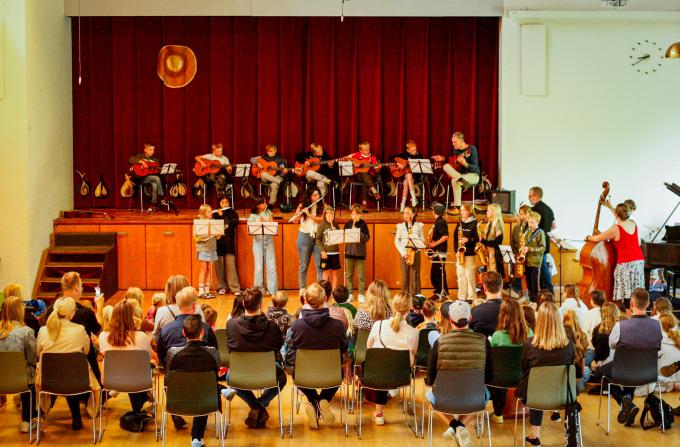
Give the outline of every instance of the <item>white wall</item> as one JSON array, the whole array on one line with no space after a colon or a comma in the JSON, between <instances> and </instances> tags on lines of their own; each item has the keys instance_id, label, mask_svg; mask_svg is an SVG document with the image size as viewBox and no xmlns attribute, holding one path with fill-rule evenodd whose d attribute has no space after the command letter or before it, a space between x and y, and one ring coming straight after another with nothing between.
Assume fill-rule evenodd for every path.
<instances>
[{"instance_id":1,"label":"white wall","mask_svg":"<svg viewBox=\"0 0 680 447\"><path fill-rule=\"evenodd\" d=\"M680 18L674 13L647 13L640 19L630 15L620 18L602 15L546 13L527 18L511 13L503 19L501 41L501 115L500 150L502 186L507 189L516 189L523 201L530 186L541 185L545 192L545 200L555 211L559 235L579 240L592 231L596 204L603 179L610 182L614 204L630 197L639 205L634 219L640 224L640 235L645 238L652 228L659 225L680 199L665 189L663 181L680 182L680 60L663 60L659 72L649 75L640 75L630 65L631 48L636 42L647 39L658 43L664 50L671 43L680 40ZM523 96L520 92L520 23L543 23L546 27L546 68L547 94L543 96ZM605 214L600 227L605 228L614 222L610 214ZM680 221L680 211L672 221Z\"/></svg>"},{"instance_id":2,"label":"white wall","mask_svg":"<svg viewBox=\"0 0 680 447\"><path fill-rule=\"evenodd\" d=\"M0 0L0 16L5 28L5 51L4 70L5 77L4 96L0 101L0 176L4 188L0 196L0 283L0 288L11 282L21 283L30 294L39 263L42 250L48 246L53 222L60 210L72 208L72 118L70 72L70 19L64 17L62 2L37 0Z\"/></svg>"}]
</instances>

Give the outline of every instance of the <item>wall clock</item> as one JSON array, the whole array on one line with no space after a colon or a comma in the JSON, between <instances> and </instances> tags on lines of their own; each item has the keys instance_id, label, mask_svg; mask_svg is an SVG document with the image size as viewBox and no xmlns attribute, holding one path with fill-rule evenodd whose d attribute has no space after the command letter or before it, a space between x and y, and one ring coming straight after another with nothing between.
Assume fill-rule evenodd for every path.
<instances>
[{"instance_id":1,"label":"wall clock","mask_svg":"<svg viewBox=\"0 0 680 447\"><path fill-rule=\"evenodd\" d=\"M656 42L648 40L642 40L632 44L629 55L629 64L637 72L641 74L647 75L655 73L659 70L662 65L661 62L665 56L662 48Z\"/></svg>"}]
</instances>

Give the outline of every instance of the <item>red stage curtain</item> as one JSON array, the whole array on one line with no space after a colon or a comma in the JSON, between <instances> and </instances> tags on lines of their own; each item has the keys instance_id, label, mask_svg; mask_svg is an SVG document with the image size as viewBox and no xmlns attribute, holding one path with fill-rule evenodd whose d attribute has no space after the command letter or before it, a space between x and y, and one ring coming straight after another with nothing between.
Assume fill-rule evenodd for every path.
<instances>
[{"instance_id":1,"label":"red stage curtain","mask_svg":"<svg viewBox=\"0 0 680 447\"><path fill-rule=\"evenodd\" d=\"M498 174L498 18L346 18L343 24L338 18L193 17L143 18L120 17L112 18L82 18L81 29L82 85L78 85L78 21L73 21L73 75L74 165L95 185L101 174L112 191L107 199L80 196L77 191L81 180L75 176L75 206L127 207L127 201L119 196L129 156L140 151L143 141L155 142L160 160L179 163L185 173L185 182L190 188L197 179L191 171L194 155L210 152L211 142L222 142L231 162L245 162L270 142L279 145L280 153L291 162L295 153L317 140L335 156L353 152L360 140L368 140L380 159L402 150L407 139L413 139L425 155L449 153L451 132L463 131L467 141L479 147L482 167L495 185ZM156 72L158 51L165 44L187 45L197 54L197 75L186 88L174 89L164 87ZM176 202L179 207L196 207L200 201L190 197Z\"/></svg>"}]
</instances>

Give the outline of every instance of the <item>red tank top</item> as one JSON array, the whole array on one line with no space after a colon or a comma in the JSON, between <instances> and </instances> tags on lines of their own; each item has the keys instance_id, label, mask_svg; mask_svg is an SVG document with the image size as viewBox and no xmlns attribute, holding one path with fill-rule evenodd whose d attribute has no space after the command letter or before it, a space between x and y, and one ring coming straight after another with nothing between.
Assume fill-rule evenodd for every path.
<instances>
[{"instance_id":1,"label":"red tank top","mask_svg":"<svg viewBox=\"0 0 680 447\"><path fill-rule=\"evenodd\" d=\"M617 264L640 260L644 260L644 257L638 241L638 229L636 224L633 234L628 234L621 225L618 225L620 235L618 241L614 240L613 242L617 253Z\"/></svg>"}]
</instances>

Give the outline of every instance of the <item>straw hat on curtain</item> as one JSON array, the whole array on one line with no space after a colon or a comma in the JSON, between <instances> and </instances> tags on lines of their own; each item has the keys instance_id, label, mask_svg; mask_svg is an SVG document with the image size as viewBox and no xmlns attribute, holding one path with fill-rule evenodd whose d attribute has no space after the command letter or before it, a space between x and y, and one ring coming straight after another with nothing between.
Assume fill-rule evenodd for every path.
<instances>
[{"instance_id":1,"label":"straw hat on curtain","mask_svg":"<svg viewBox=\"0 0 680 447\"><path fill-rule=\"evenodd\" d=\"M157 72L159 77L163 82L165 86L172 88L180 88L189 84L193 79L197 70L197 63L195 54L191 49L185 46L175 45L166 45L159 51Z\"/></svg>"}]
</instances>

